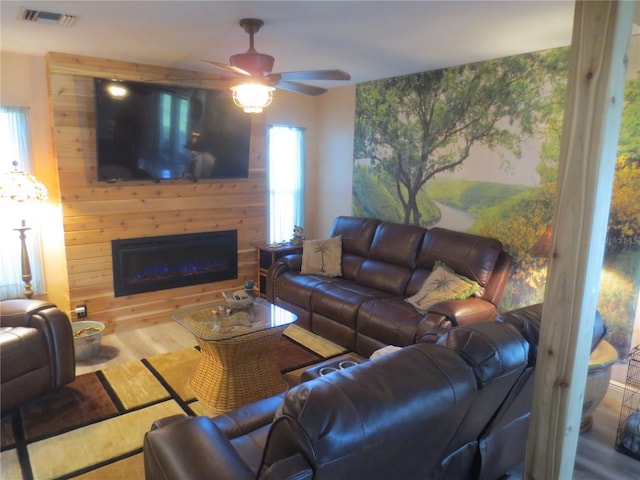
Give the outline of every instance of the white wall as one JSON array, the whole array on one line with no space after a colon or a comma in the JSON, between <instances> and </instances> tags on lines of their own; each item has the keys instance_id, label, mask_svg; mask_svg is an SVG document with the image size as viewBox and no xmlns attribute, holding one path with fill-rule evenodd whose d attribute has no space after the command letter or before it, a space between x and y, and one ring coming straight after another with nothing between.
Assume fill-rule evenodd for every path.
<instances>
[{"instance_id":1,"label":"white wall","mask_svg":"<svg viewBox=\"0 0 640 480\"><path fill-rule=\"evenodd\" d=\"M337 215L351 215L353 144L355 104L355 86L334 88L320 97L312 97L280 90L275 92L273 102L265 111L266 123L298 126L306 129L305 212L305 236L309 239L325 237L329 234L333 220Z\"/></svg>"},{"instance_id":2,"label":"white wall","mask_svg":"<svg viewBox=\"0 0 640 480\"><path fill-rule=\"evenodd\" d=\"M318 167L321 174L318 178L318 190L319 194L314 225L321 236L325 236L329 234L334 218L340 215L352 215L353 157L355 118L355 85L331 89L320 98L318 112L319 139L318 144Z\"/></svg>"}]
</instances>

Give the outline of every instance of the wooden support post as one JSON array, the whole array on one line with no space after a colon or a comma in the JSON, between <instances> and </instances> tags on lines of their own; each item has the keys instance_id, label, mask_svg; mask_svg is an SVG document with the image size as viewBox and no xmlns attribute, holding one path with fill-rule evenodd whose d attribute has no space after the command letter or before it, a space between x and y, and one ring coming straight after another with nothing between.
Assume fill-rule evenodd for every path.
<instances>
[{"instance_id":1,"label":"wooden support post","mask_svg":"<svg viewBox=\"0 0 640 480\"><path fill-rule=\"evenodd\" d=\"M575 9L567 100L564 121L553 227L554 227L535 381L532 419L529 434L524 478L541 480L572 479L576 452L594 319L597 303L623 101L627 53L636 1L593 1L577 0Z\"/></svg>"}]
</instances>

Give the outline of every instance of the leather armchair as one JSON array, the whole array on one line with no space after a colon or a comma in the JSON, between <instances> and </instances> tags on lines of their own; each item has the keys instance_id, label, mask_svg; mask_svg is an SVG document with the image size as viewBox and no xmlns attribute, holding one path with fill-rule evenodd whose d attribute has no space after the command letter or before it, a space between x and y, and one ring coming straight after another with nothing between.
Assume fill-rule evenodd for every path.
<instances>
[{"instance_id":1,"label":"leather armchair","mask_svg":"<svg viewBox=\"0 0 640 480\"><path fill-rule=\"evenodd\" d=\"M75 365L73 335L71 325L67 315L53 304L44 301L28 299L12 299L0 301L0 378L2 393L0 401L2 414L44 394L58 389L75 379Z\"/></svg>"}]
</instances>

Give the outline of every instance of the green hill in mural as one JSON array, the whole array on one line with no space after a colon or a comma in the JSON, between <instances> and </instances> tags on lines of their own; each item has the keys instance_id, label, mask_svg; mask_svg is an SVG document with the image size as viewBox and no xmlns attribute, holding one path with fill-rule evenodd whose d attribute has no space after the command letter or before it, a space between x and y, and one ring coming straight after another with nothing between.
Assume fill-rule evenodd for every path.
<instances>
[{"instance_id":1,"label":"green hill in mural","mask_svg":"<svg viewBox=\"0 0 640 480\"><path fill-rule=\"evenodd\" d=\"M535 187L489 182L480 182L447 178L434 178L427 183L427 191L430 198L447 205L460 209L477 216L481 216L486 209L497 206L509 199L532 190Z\"/></svg>"}]
</instances>

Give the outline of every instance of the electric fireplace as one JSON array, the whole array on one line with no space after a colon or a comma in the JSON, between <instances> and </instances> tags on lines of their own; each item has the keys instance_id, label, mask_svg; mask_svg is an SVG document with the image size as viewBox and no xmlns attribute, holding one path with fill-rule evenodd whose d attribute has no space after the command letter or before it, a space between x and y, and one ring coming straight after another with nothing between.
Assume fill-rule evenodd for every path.
<instances>
[{"instance_id":1,"label":"electric fireplace","mask_svg":"<svg viewBox=\"0 0 640 480\"><path fill-rule=\"evenodd\" d=\"M237 230L224 231L112 240L112 248L114 292L115 297L213 282L236 279L238 274L237 243Z\"/></svg>"}]
</instances>

